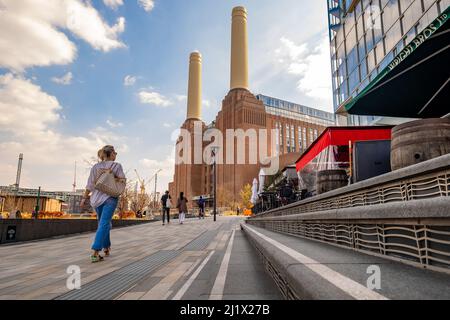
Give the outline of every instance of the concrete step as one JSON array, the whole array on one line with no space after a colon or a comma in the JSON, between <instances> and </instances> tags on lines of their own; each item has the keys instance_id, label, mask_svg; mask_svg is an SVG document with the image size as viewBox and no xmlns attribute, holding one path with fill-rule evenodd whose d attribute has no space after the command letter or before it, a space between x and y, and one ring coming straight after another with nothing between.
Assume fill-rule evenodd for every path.
<instances>
[{"instance_id":1,"label":"concrete step","mask_svg":"<svg viewBox=\"0 0 450 320\"><path fill-rule=\"evenodd\" d=\"M267 269L272 276L285 297L289 299L368 299L372 300L381 299L450 299L450 275L433 271L422 269L394 261L373 256L363 253L322 243L315 241L278 233L242 223L241 228L262 258Z\"/></svg>"}]
</instances>

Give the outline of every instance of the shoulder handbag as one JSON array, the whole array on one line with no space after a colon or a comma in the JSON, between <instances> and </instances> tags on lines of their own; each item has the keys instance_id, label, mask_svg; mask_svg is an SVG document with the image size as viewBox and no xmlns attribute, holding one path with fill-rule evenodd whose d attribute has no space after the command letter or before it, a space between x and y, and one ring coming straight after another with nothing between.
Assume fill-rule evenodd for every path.
<instances>
[{"instance_id":1,"label":"shoulder handbag","mask_svg":"<svg viewBox=\"0 0 450 320\"><path fill-rule=\"evenodd\" d=\"M166 208L171 208L172 206L171 199L169 198L167 198L166 204Z\"/></svg>"},{"instance_id":2,"label":"shoulder handbag","mask_svg":"<svg viewBox=\"0 0 450 320\"><path fill-rule=\"evenodd\" d=\"M95 183L95 188L100 191L110 196L115 197L119 197L125 190L126 186L126 182L122 179L117 179L114 174L112 169L115 164L114 162L109 169L105 169L101 170Z\"/></svg>"}]
</instances>

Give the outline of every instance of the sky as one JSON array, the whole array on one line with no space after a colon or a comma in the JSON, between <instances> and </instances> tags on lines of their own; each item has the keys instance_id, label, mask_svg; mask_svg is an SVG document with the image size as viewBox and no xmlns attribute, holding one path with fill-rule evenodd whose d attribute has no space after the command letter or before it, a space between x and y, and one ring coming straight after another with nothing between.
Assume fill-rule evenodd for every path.
<instances>
[{"instance_id":1,"label":"sky","mask_svg":"<svg viewBox=\"0 0 450 320\"><path fill-rule=\"evenodd\" d=\"M113 144L118 152L117 161L121 162L130 180L136 180L135 168L144 180L150 179L158 169L162 170L158 176L158 191L164 191L173 177L175 133L185 119L189 53L196 50L201 52L203 59L203 120L210 124L221 107L221 102L229 90L231 19L232 7L240 5L246 6L248 13L250 90L255 94L261 93L327 111L332 112L332 101L326 1L294 0L76 0L0 0L0 185L9 185L15 182L18 154L24 153L21 187L71 191L77 162L77 188L85 188L91 160L103 145Z\"/></svg>"}]
</instances>

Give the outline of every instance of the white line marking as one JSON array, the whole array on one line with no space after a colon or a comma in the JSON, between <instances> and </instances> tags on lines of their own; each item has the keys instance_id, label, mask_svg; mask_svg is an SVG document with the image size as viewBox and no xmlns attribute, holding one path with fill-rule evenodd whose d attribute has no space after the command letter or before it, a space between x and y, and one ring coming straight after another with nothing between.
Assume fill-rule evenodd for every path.
<instances>
[{"instance_id":1,"label":"white line marking","mask_svg":"<svg viewBox=\"0 0 450 320\"><path fill-rule=\"evenodd\" d=\"M222 300L227 272L230 259L233 242L234 240L235 230L233 230L223 259L217 276L209 297L209 300Z\"/></svg>"},{"instance_id":2,"label":"white line marking","mask_svg":"<svg viewBox=\"0 0 450 320\"><path fill-rule=\"evenodd\" d=\"M200 266L197 269L191 276L188 280L177 293L172 299L173 300L180 300L189 288L193 282L207 263L215 251L214 250L210 252L210 253L204 260Z\"/></svg>"},{"instance_id":3,"label":"white line marking","mask_svg":"<svg viewBox=\"0 0 450 320\"><path fill-rule=\"evenodd\" d=\"M298 261L323 278L328 281L354 298L358 300L388 300L388 298L376 292L371 290L355 281L337 272L314 260L270 238L247 226L244 227L276 247Z\"/></svg>"}]
</instances>

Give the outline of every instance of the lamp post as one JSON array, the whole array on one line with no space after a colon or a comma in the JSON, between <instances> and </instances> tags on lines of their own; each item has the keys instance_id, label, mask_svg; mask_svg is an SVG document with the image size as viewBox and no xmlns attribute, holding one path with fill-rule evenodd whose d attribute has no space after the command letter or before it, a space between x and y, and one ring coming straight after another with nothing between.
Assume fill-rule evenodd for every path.
<instances>
[{"instance_id":1,"label":"lamp post","mask_svg":"<svg viewBox=\"0 0 450 320\"><path fill-rule=\"evenodd\" d=\"M217 207L217 197L216 199L217 193L216 191L217 187L217 181L216 162L216 155L219 148L218 146L215 146L211 148L213 160L213 175L214 179L213 190L213 195L214 199L213 208L214 221L216 221Z\"/></svg>"}]
</instances>

